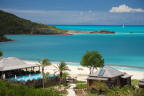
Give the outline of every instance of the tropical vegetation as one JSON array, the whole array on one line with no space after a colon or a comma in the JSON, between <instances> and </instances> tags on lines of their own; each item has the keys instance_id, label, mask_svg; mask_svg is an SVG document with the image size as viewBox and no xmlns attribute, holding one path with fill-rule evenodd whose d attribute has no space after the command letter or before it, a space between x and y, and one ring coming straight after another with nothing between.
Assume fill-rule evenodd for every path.
<instances>
[{"instance_id":1,"label":"tropical vegetation","mask_svg":"<svg viewBox=\"0 0 144 96\"><path fill-rule=\"evenodd\" d=\"M49 59L45 58L41 61L38 62L41 64L42 68L43 82L43 89L44 87L44 77L45 79L44 67L47 66L51 65L51 63Z\"/></svg>"},{"instance_id":2,"label":"tropical vegetation","mask_svg":"<svg viewBox=\"0 0 144 96\"><path fill-rule=\"evenodd\" d=\"M104 65L104 59L103 59L101 54L97 51L87 51L83 56L81 62L80 63L81 65L89 68L90 72L90 75L94 70L95 68L99 67L103 67Z\"/></svg>"},{"instance_id":3,"label":"tropical vegetation","mask_svg":"<svg viewBox=\"0 0 144 96\"><path fill-rule=\"evenodd\" d=\"M24 86L20 84L15 85L17 84L12 84L5 81L1 81L0 79L0 96L62 96L58 94L62 94L60 92L50 88L45 88L47 89L40 88L36 89L32 87Z\"/></svg>"},{"instance_id":4,"label":"tropical vegetation","mask_svg":"<svg viewBox=\"0 0 144 96\"><path fill-rule=\"evenodd\" d=\"M86 88L86 84L84 83L78 83L76 84L76 88L84 89L86 94L89 94L86 96L144 96L144 88L132 87L134 86L138 86L138 80L132 80L132 86L129 86L127 85L123 87L119 87L119 86L111 88L111 89L107 87L106 83L101 82L97 82L93 84L93 89L91 90L87 90Z\"/></svg>"},{"instance_id":5,"label":"tropical vegetation","mask_svg":"<svg viewBox=\"0 0 144 96\"><path fill-rule=\"evenodd\" d=\"M93 87L96 91L101 92L109 89L106 83L100 81L96 81L95 83L94 81Z\"/></svg>"},{"instance_id":6,"label":"tropical vegetation","mask_svg":"<svg viewBox=\"0 0 144 96\"><path fill-rule=\"evenodd\" d=\"M64 72L70 70L65 62L60 62L56 67L55 65L56 71L55 70L56 74L58 71L60 79L60 83L62 83L61 80L62 82L62 78L64 74Z\"/></svg>"}]
</instances>

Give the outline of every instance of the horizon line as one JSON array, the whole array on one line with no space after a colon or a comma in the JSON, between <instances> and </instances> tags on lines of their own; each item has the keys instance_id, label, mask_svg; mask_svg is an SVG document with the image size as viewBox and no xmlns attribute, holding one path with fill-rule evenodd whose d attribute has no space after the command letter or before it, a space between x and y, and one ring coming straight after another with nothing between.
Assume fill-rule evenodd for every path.
<instances>
[{"instance_id":1,"label":"horizon line","mask_svg":"<svg viewBox=\"0 0 144 96\"><path fill-rule=\"evenodd\" d=\"M64 26L62 25L67 26L124 26L122 24L120 25L112 25L114 24L110 25L100 25L102 24L98 25L99 24L94 25L90 25L82 24L83 25L77 24L45 24L51 26L51 25L54 26L52 25L57 26ZM124 25L127 26L144 26L144 25Z\"/></svg>"}]
</instances>

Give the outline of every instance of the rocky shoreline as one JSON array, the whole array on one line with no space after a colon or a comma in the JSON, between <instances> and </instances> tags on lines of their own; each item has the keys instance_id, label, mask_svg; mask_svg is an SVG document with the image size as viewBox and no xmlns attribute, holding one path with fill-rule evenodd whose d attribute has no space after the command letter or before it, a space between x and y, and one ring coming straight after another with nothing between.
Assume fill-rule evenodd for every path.
<instances>
[{"instance_id":1,"label":"rocky shoreline","mask_svg":"<svg viewBox=\"0 0 144 96\"><path fill-rule=\"evenodd\" d=\"M0 42L4 42L13 41L15 40L9 39L7 37L3 36L1 37L0 38Z\"/></svg>"},{"instance_id":2,"label":"rocky shoreline","mask_svg":"<svg viewBox=\"0 0 144 96\"><path fill-rule=\"evenodd\" d=\"M83 33L96 34L115 34L115 32L111 31L102 30L98 31L79 31L69 30L67 33L71 34L76 33Z\"/></svg>"},{"instance_id":3,"label":"rocky shoreline","mask_svg":"<svg viewBox=\"0 0 144 96\"><path fill-rule=\"evenodd\" d=\"M33 34L26 34L28 35L73 35L73 33L83 33L86 34L84 33L93 34L114 34L115 32L103 30L97 31L79 31L69 30L65 33L45 33ZM0 42L2 42L15 41L11 39L6 38L8 37L2 36L0 38ZM11 35L23 35L23 34L8 34ZM25 33L24 36L25 35L26 35Z\"/></svg>"},{"instance_id":4,"label":"rocky shoreline","mask_svg":"<svg viewBox=\"0 0 144 96\"><path fill-rule=\"evenodd\" d=\"M89 33L97 33L110 34L114 34L116 32L111 31L102 30L98 31L93 31Z\"/></svg>"}]
</instances>

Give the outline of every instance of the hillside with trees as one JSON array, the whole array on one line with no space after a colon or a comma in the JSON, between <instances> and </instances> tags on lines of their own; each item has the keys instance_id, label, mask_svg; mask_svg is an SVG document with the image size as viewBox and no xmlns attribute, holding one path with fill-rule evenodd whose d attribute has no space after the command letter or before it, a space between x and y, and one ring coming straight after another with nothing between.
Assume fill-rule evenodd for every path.
<instances>
[{"instance_id":1,"label":"hillside with trees","mask_svg":"<svg viewBox=\"0 0 144 96\"><path fill-rule=\"evenodd\" d=\"M50 26L43 24L36 23L29 20L24 19L16 16L16 15L2 11L1 9L0 12L0 41L7 41L10 39L5 39L7 38L3 35L8 34L43 34L47 35L56 34L67 34L67 31L65 30L59 29L54 26Z\"/></svg>"}]
</instances>

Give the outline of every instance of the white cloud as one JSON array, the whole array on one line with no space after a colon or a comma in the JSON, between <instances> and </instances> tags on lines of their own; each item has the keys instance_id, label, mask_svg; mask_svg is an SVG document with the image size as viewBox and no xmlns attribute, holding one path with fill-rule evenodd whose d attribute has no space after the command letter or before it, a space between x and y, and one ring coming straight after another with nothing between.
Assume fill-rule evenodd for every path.
<instances>
[{"instance_id":1,"label":"white cloud","mask_svg":"<svg viewBox=\"0 0 144 96\"><path fill-rule=\"evenodd\" d=\"M121 14L112 14L108 12L98 12L90 10L86 11L80 11L58 10L28 10L10 9L6 9L0 8L0 9L14 14L20 17L37 22L47 24L60 24L79 25L106 25L129 24L140 25L144 25L144 13L137 13L129 14L125 13Z\"/></svg>"},{"instance_id":2,"label":"white cloud","mask_svg":"<svg viewBox=\"0 0 144 96\"><path fill-rule=\"evenodd\" d=\"M132 8L124 4L122 5L121 5L117 7L112 7L112 9L108 12L113 12L117 13L124 12L144 12L144 10L140 8L135 8L137 9L133 8Z\"/></svg>"}]
</instances>

